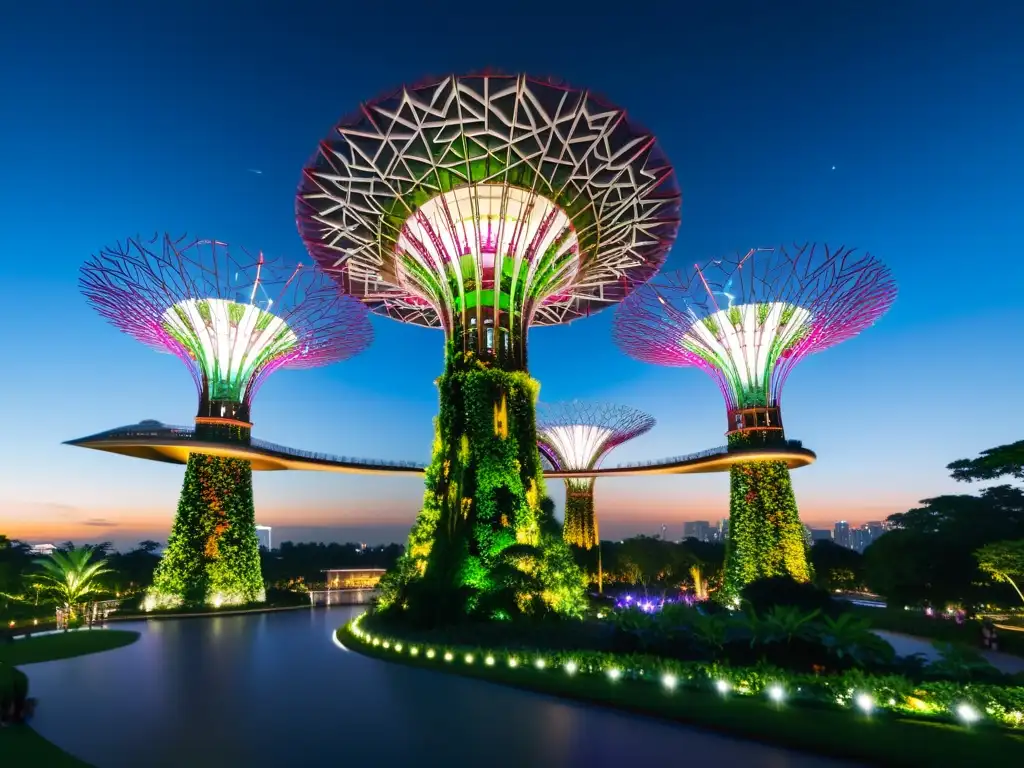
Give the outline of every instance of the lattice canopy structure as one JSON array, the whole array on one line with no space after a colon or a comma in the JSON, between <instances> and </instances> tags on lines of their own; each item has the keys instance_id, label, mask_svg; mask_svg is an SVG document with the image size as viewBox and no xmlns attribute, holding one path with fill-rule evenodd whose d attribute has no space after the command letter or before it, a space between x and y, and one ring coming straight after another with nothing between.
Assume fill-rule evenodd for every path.
<instances>
[{"instance_id":1,"label":"lattice canopy structure","mask_svg":"<svg viewBox=\"0 0 1024 768\"><path fill-rule=\"evenodd\" d=\"M756 249L695 267L692 271L662 275L636 292L621 308L615 319L613 334L620 349L632 357L657 364L698 367L713 376L727 402L729 434L748 430L781 432L780 400L783 386L794 366L803 358L855 336L882 316L894 302L897 291L890 270L874 257L845 247L809 244L788 248Z\"/></svg>"},{"instance_id":2,"label":"lattice canopy structure","mask_svg":"<svg viewBox=\"0 0 1024 768\"><path fill-rule=\"evenodd\" d=\"M527 373L527 332L531 326L565 323L616 303L660 268L678 227L680 197L671 168L651 134L630 123L623 112L585 91L522 75L479 74L435 79L399 90L368 104L337 126L305 169L297 197L297 226L308 249L322 267L375 312L406 322L445 330L445 372L438 380L440 409L424 504L413 530L406 555L382 582L379 608L425 611L435 621L441 609L491 618L549 611L578 615L586 606L583 578L548 511L536 434L535 407L539 386ZM504 552L518 544L538 554L509 561Z\"/></svg>"},{"instance_id":3,"label":"lattice canopy structure","mask_svg":"<svg viewBox=\"0 0 1024 768\"><path fill-rule=\"evenodd\" d=\"M671 167L649 133L631 124L622 109L605 104L591 93L523 75L450 76L404 88L366 105L335 128L305 171L296 202L300 234L316 260L376 312L406 322L442 328L457 349L492 359L508 370L525 370L527 327L563 323L616 303L660 268L678 227L680 198Z\"/></svg>"},{"instance_id":4,"label":"lattice canopy structure","mask_svg":"<svg viewBox=\"0 0 1024 768\"><path fill-rule=\"evenodd\" d=\"M629 297L616 315L613 335L625 354L656 364L699 367L715 379L727 403L729 450L746 451L751 459L733 464L730 470L730 529L723 596L733 600L747 582L784 574L805 582L810 574L794 492L786 463L771 458L771 446L782 444L785 438L780 408L782 386L794 366L806 356L853 337L879 319L895 301L897 290L890 270L874 257L848 248L809 244L791 248L757 249L696 268L692 272L661 276Z\"/></svg>"},{"instance_id":5,"label":"lattice canopy structure","mask_svg":"<svg viewBox=\"0 0 1024 768\"><path fill-rule=\"evenodd\" d=\"M649 431L655 424L654 418L631 407L573 400L559 403L541 403L537 410L537 434L539 450L555 469L568 470L587 470L596 468L615 447ZM565 513L563 536L567 543L589 549L597 545L599 538L594 502L594 478L567 478Z\"/></svg>"},{"instance_id":6,"label":"lattice canopy structure","mask_svg":"<svg viewBox=\"0 0 1024 768\"><path fill-rule=\"evenodd\" d=\"M248 427L252 399L262 382L276 369L313 367L345 359L363 350L372 341L372 328L365 309L359 302L340 294L335 284L316 268L267 258L262 252L251 253L219 241L170 237L166 235L149 240L131 239L100 251L82 266L80 282L83 293L97 311L119 329L156 348L177 355L191 371L201 398L197 420L207 426L235 422Z\"/></svg>"}]
</instances>

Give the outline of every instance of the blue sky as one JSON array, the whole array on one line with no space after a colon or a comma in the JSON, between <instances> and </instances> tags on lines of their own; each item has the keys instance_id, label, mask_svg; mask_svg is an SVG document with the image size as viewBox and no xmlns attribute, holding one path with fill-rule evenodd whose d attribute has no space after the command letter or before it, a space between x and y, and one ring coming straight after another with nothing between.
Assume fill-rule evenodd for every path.
<instances>
[{"instance_id":1,"label":"blue sky","mask_svg":"<svg viewBox=\"0 0 1024 768\"><path fill-rule=\"evenodd\" d=\"M100 247L136 233L188 232L295 258L305 257L294 224L293 198L302 166L337 119L383 91L430 74L492 67L560 77L603 94L656 134L676 168L683 195L682 226L666 267L673 270L727 252L800 239L859 246L888 262L901 292L893 311L858 338L807 360L791 375L783 399L788 433L818 452L818 463L793 475L806 521L878 519L955 487L943 468L947 462L1020 437L1020 428L998 398L1021 390L1024 264L1015 251L1024 181L1024 48L1018 44L1024 9L1006 3L901 2L647 3L643 19L604 13L600 4L521 3L510 7L394 2L375 8L339 3L260 4L188 1L164 5L38 2L7 10L0 32L0 189L6 226L0 228L0 290L7 313L6 360L0 383L6 440L0 446L0 529L28 539L165 539L180 486L182 469L64 447L61 441L144 418L187 424L195 413L195 391L183 365L117 333L87 307L76 286L78 265ZM276 442L346 455L423 459L428 455L443 348L440 333L376 319L376 344L362 356L329 368L275 374L256 397L254 435ZM596 398L644 408L659 420L654 430L613 453L611 463L691 452L723 443L724 408L714 382L696 370L647 367L616 352L608 312L570 326L534 330L529 358L545 399ZM283 538L402 539L423 494L417 479L273 473L256 476L257 516ZM727 476L602 480L597 489L603 535L679 528L684 519L716 519L727 513Z\"/></svg>"}]
</instances>

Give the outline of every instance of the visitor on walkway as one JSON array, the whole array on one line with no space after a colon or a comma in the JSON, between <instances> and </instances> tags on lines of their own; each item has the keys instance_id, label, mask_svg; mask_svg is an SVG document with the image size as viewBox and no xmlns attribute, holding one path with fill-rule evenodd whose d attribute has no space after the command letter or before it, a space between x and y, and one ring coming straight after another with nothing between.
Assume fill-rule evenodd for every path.
<instances>
[{"instance_id":1,"label":"visitor on walkway","mask_svg":"<svg viewBox=\"0 0 1024 768\"><path fill-rule=\"evenodd\" d=\"M995 626L991 619L985 618L982 623L982 641L983 647L987 650L998 651L998 640Z\"/></svg>"}]
</instances>

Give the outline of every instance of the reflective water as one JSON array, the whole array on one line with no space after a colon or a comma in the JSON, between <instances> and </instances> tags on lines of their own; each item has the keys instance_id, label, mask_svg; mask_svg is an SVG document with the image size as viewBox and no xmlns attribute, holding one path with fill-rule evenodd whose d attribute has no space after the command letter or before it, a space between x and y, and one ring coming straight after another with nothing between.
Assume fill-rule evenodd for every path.
<instances>
[{"instance_id":1,"label":"reflective water","mask_svg":"<svg viewBox=\"0 0 1024 768\"><path fill-rule=\"evenodd\" d=\"M460 766L517 767L673 766L684 763L777 768L834 766L838 763L659 722L430 671L386 663L341 650L331 642L331 632L361 608L341 608L207 619L190 619L121 625L143 633L138 643L111 652L28 667L33 695L40 700L33 725L48 739L99 768L269 766Z\"/></svg>"}]
</instances>

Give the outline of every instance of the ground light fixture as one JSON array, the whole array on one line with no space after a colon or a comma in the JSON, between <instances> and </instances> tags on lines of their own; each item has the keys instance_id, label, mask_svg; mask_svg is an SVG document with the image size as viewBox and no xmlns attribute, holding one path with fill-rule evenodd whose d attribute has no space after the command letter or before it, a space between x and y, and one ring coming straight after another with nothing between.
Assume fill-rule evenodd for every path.
<instances>
[{"instance_id":1,"label":"ground light fixture","mask_svg":"<svg viewBox=\"0 0 1024 768\"><path fill-rule=\"evenodd\" d=\"M966 724L970 725L978 722L981 718L981 716L977 709L968 703L964 702L957 705L955 711L958 717Z\"/></svg>"},{"instance_id":2,"label":"ground light fixture","mask_svg":"<svg viewBox=\"0 0 1024 768\"><path fill-rule=\"evenodd\" d=\"M351 622L348 629L352 635L365 643L376 647L385 644L400 653L406 649L411 657L419 653L418 646L405 646L399 641L373 636L361 629L362 614ZM870 715L877 706L876 698L865 690L857 691L850 689L847 694L836 697L836 704L843 709L849 704L865 715ZM982 713L971 703L963 701L950 708L950 712L967 727L982 720ZM756 693L758 689L743 685L736 687L728 680L722 678L713 681L712 686L715 691L724 696L734 690L743 699ZM645 679L644 671L611 667L603 669L610 683L617 683L625 674L638 680ZM774 705L780 705L786 698L785 686L781 683L772 683L762 690ZM503 655L509 669L516 669L521 665L516 656L493 652L483 656L486 666L494 666ZM676 691L684 681L673 672L666 671L656 678L666 691ZM591 667L583 665L576 659L566 659L561 666L570 675L592 671ZM1003 719L1017 726L1024 718L1024 712L1010 711ZM539 656L532 664L539 670L558 663L557 658L550 661ZM460 652L460 659L468 666L474 663L476 657L472 652ZM456 654L450 650L444 652L443 657L446 662L455 662ZM899 702L893 696L886 699L888 707L895 708ZM429 659L435 659L435 649L427 648L424 655ZM345 649L334 632L336 644Z\"/></svg>"},{"instance_id":3,"label":"ground light fixture","mask_svg":"<svg viewBox=\"0 0 1024 768\"><path fill-rule=\"evenodd\" d=\"M868 694L864 693L858 693L854 699L855 704L860 710L866 714L871 714L875 705L874 698ZM894 699L890 701L894 704Z\"/></svg>"}]
</instances>

